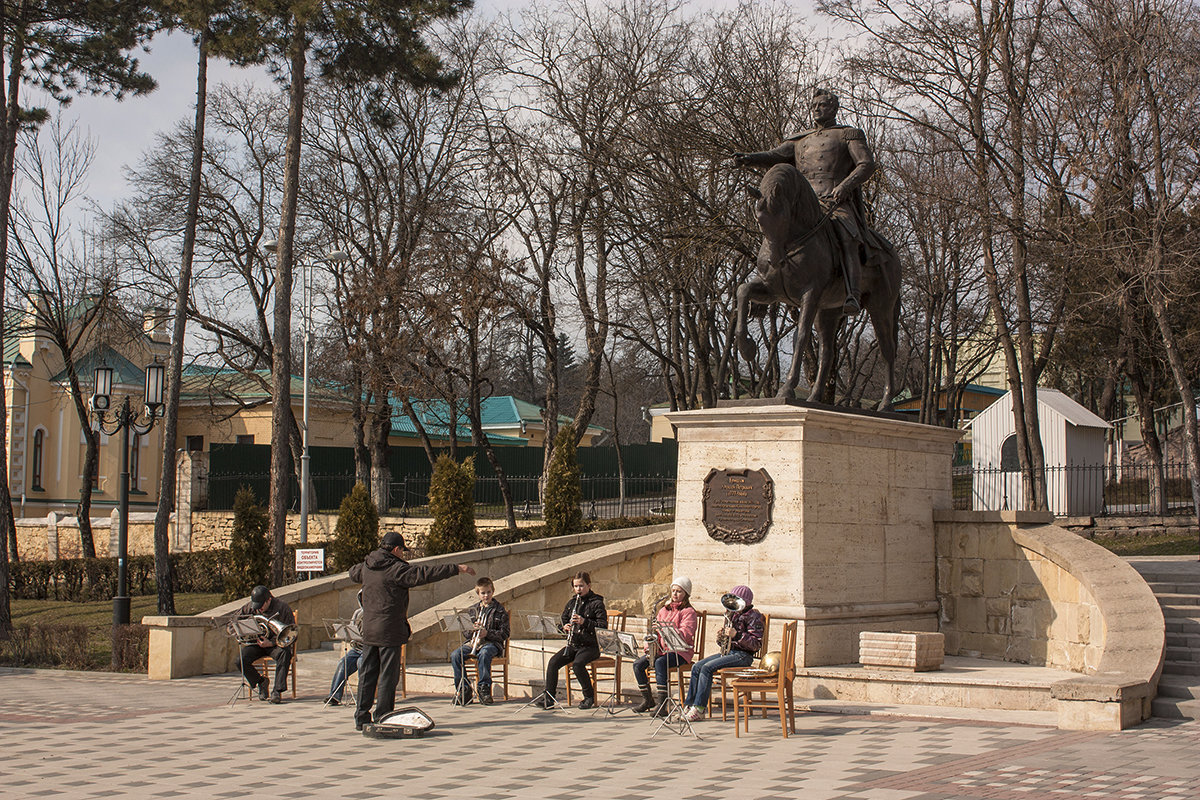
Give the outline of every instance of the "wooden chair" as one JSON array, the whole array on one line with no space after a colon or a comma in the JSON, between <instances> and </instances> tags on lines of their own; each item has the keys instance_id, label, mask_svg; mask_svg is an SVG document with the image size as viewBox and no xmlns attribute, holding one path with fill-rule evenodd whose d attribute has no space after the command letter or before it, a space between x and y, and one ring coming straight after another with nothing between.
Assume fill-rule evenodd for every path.
<instances>
[{"instance_id":1,"label":"wooden chair","mask_svg":"<svg viewBox=\"0 0 1200 800\"><path fill-rule=\"evenodd\" d=\"M798 622L794 621L785 624L782 637L781 655L782 659L778 673L772 676L734 676L730 682L734 697L735 723L735 734L740 737L741 727L741 715L745 713L745 731L749 732L749 721L753 709L758 708L764 711L775 707L780 714L783 737L787 738L790 732L795 733L793 687L796 674L795 661ZM773 693L775 697L773 701L769 701L767 696ZM753 698L756 692L760 695L757 701Z\"/></svg>"},{"instance_id":2,"label":"wooden chair","mask_svg":"<svg viewBox=\"0 0 1200 800\"><path fill-rule=\"evenodd\" d=\"M614 680L614 691L620 698L621 688L621 670L622 658L603 655L588 664L594 692L598 693L597 688L599 680ZM607 611L608 625L609 630L625 631L627 614L623 612ZM572 704L571 680L572 676L571 664L564 665L567 693L567 706Z\"/></svg>"},{"instance_id":3,"label":"wooden chair","mask_svg":"<svg viewBox=\"0 0 1200 800\"><path fill-rule=\"evenodd\" d=\"M708 612L702 611L697 614L697 627L694 645L694 653L693 660L668 669L668 695L673 684L677 684L679 703L683 705L690 680L690 672L694 662L702 656L704 650L706 638L706 627ZM653 663L649 669L653 670Z\"/></svg>"},{"instance_id":4,"label":"wooden chair","mask_svg":"<svg viewBox=\"0 0 1200 800\"><path fill-rule=\"evenodd\" d=\"M714 675L713 691L710 691L708 707L708 714L711 718L716 696L716 685L720 683L722 720L727 721L727 684L734 674L740 672L745 668L731 667L716 671ZM763 635L759 650L754 655L754 659L761 659L768 651L768 645L770 630L770 614L764 614Z\"/></svg>"},{"instance_id":5,"label":"wooden chair","mask_svg":"<svg viewBox=\"0 0 1200 800\"><path fill-rule=\"evenodd\" d=\"M298 638L289 648L292 654L289 671L289 681L291 688L291 696L294 700L297 696L296 678L297 672L298 650L297 646ZM255 660L253 664L263 678L268 680L272 677L275 666L274 660L268 655ZM293 612L295 616L295 623L299 631L300 620L298 612ZM250 699L254 700L254 692L250 692Z\"/></svg>"},{"instance_id":6,"label":"wooden chair","mask_svg":"<svg viewBox=\"0 0 1200 800\"><path fill-rule=\"evenodd\" d=\"M491 660L491 666L493 678L493 686L495 686L497 677L501 679L504 700L509 700L508 682L509 640L505 640L503 652ZM476 696L478 696L478 661L472 657L463 658L464 677L475 684Z\"/></svg>"}]
</instances>

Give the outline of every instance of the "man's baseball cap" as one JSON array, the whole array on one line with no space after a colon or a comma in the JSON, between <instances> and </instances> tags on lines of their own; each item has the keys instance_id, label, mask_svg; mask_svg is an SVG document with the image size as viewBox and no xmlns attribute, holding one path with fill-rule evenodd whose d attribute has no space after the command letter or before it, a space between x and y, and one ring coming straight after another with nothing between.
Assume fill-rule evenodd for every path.
<instances>
[{"instance_id":1,"label":"man's baseball cap","mask_svg":"<svg viewBox=\"0 0 1200 800\"><path fill-rule=\"evenodd\" d=\"M250 610L257 610L261 608L271 596L268 587L261 585L257 585L252 591L250 595Z\"/></svg>"},{"instance_id":2,"label":"man's baseball cap","mask_svg":"<svg viewBox=\"0 0 1200 800\"><path fill-rule=\"evenodd\" d=\"M393 531L389 531L383 537L381 541L381 547L389 551L396 547L400 547L403 551L411 549L407 545L402 535Z\"/></svg>"}]
</instances>

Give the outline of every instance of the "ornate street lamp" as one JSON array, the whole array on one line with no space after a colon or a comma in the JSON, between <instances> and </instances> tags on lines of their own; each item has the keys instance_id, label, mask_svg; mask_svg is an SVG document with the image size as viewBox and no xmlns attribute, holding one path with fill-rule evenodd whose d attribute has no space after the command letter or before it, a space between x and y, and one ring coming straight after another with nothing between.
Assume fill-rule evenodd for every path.
<instances>
[{"instance_id":1,"label":"ornate street lamp","mask_svg":"<svg viewBox=\"0 0 1200 800\"><path fill-rule=\"evenodd\" d=\"M118 580L117 593L113 600L113 626L129 624L130 618L130 598L128 594L128 563L129 465L130 429L144 437L149 432L165 410L163 403L165 376L165 367L156 360L145 371L144 407L134 412L128 394L124 397L120 406L115 412L111 410L113 368L106 366L96 367L94 389L91 405L97 429L110 437L121 431L122 438L119 511L120 525L118 540Z\"/></svg>"}]
</instances>

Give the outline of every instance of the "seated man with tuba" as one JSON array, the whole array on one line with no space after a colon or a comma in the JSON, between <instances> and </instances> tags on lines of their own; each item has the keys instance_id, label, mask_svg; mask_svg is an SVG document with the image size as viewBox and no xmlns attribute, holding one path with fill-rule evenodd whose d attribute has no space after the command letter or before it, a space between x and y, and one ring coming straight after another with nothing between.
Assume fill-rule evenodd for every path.
<instances>
[{"instance_id":1,"label":"seated man with tuba","mask_svg":"<svg viewBox=\"0 0 1200 800\"><path fill-rule=\"evenodd\" d=\"M269 680L260 675L254 664L257 659L268 657L274 660L276 667L273 688L269 693L269 702L277 704L282 702L282 691L287 688L287 677L292 657L291 645L295 638L295 615L287 603L273 596L267 586L259 585L252 590L249 601L239 612L239 616L258 618L262 634L256 642L246 643L241 647L239 662L243 676L253 691L257 688L260 699L268 700Z\"/></svg>"}]
</instances>

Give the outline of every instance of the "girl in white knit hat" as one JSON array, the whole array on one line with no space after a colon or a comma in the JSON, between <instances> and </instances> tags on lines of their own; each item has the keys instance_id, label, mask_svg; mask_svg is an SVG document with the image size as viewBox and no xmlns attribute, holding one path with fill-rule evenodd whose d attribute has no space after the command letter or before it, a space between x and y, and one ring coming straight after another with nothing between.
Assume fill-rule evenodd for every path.
<instances>
[{"instance_id":1,"label":"girl in white knit hat","mask_svg":"<svg viewBox=\"0 0 1200 800\"><path fill-rule=\"evenodd\" d=\"M635 712L642 713L657 707L655 717L667 713L668 670L679 665L690 663L694 655L694 642L697 629L697 611L690 605L691 579L685 576L676 576L672 582L669 600L657 613L654 625L656 629L660 625L670 625L678 631L686 646L685 650L667 650L662 637L657 634L657 657L654 661L657 699L652 695L648 679L650 661L648 653L633 663L633 670L643 697L642 703L634 708Z\"/></svg>"}]
</instances>

